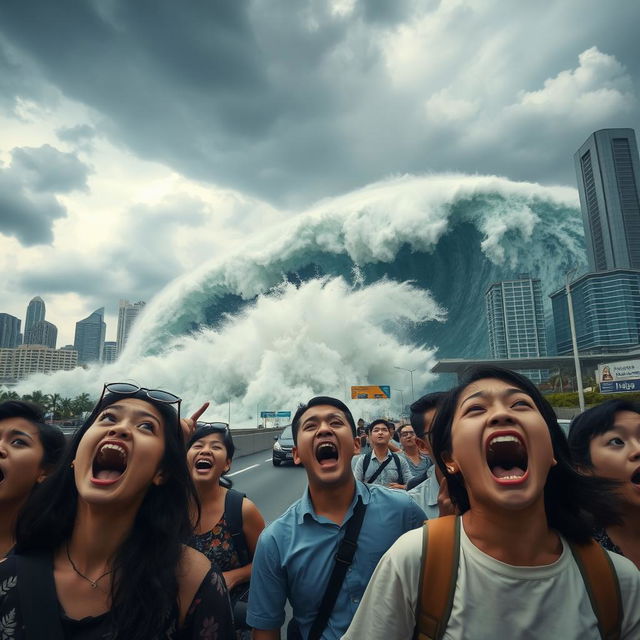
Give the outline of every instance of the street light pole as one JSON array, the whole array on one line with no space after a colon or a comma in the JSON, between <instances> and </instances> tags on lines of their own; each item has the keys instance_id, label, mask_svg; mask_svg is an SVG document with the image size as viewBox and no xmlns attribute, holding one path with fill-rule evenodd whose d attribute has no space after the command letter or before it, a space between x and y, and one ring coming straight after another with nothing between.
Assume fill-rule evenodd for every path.
<instances>
[{"instance_id":1,"label":"street light pole","mask_svg":"<svg viewBox=\"0 0 640 640\"><path fill-rule=\"evenodd\" d=\"M402 389L398 389L394 388L393 390L399 392L401 396L401 404L400 417L402 417L405 406L404 399L404 390Z\"/></svg>"},{"instance_id":2,"label":"street light pole","mask_svg":"<svg viewBox=\"0 0 640 640\"><path fill-rule=\"evenodd\" d=\"M411 385L412 402L415 402L414 386L413 379L413 373L418 369L409 369L402 367L394 366L394 368L406 371L410 373Z\"/></svg>"},{"instance_id":3,"label":"street light pole","mask_svg":"<svg viewBox=\"0 0 640 640\"><path fill-rule=\"evenodd\" d=\"M566 291L569 316L570 329L572 341L572 346L578 391L580 412L584 412L585 408L584 392L583 390L581 368L578 351L577 340L574 317L571 293L570 284L570 278L575 273L576 269L566 272L566 280L565 287Z\"/></svg>"}]
</instances>

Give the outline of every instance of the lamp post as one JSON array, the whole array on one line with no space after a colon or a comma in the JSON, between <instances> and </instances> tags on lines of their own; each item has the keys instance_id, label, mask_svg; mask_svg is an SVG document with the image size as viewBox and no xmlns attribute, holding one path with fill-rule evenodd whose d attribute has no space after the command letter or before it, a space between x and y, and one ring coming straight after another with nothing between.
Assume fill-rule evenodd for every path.
<instances>
[{"instance_id":1,"label":"lamp post","mask_svg":"<svg viewBox=\"0 0 640 640\"><path fill-rule=\"evenodd\" d=\"M416 401L415 400L414 389L413 377L413 373L418 369L409 369L402 367L394 366L394 368L401 370L406 371L410 373L411 383L411 388L412 402Z\"/></svg>"},{"instance_id":2,"label":"lamp post","mask_svg":"<svg viewBox=\"0 0 640 640\"><path fill-rule=\"evenodd\" d=\"M566 279L565 286L569 316L570 329L572 342L572 347L578 392L580 412L584 412L585 408L584 392L583 390L581 368L578 351L574 317L570 285L570 279L577 269L574 268L566 273Z\"/></svg>"}]
</instances>

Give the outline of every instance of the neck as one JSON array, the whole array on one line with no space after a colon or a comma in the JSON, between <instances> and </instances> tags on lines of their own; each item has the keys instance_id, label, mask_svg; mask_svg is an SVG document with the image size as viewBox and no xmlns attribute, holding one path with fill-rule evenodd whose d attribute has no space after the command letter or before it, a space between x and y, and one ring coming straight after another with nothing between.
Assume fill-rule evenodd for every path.
<instances>
[{"instance_id":1,"label":"neck","mask_svg":"<svg viewBox=\"0 0 640 640\"><path fill-rule=\"evenodd\" d=\"M351 473L344 482L329 486L315 486L310 481L309 486L310 498L316 513L325 517L341 525L345 516L353 500L355 493L355 479Z\"/></svg>"},{"instance_id":2,"label":"neck","mask_svg":"<svg viewBox=\"0 0 640 640\"><path fill-rule=\"evenodd\" d=\"M219 477L213 482L199 482L195 483L196 490L199 498L202 505L213 502L220 498L224 492L224 488L219 485Z\"/></svg>"},{"instance_id":3,"label":"neck","mask_svg":"<svg viewBox=\"0 0 640 640\"><path fill-rule=\"evenodd\" d=\"M413 456L414 457L420 454L417 446L414 441L414 443L413 444L409 444L404 446L404 450L409 456Z\"/></svg>"},{"instance_id":4,"label":"neck","mask_svg":"<svg viewBox=\"0 0 640 640\"><path fill-rule=\"evenodd\" d=\"M18 503L0 503L0 560L4 557L15 544L15 527L18 514L25 500Z\"/></svg>"},{"instance_id":5,"label":"neck","mask_svg":"<svg viewBox=\"0 0 640 640\"><path fill-rule=\"evenodd\" d=\"M119 549L131 531L140 504L125 506L120 505L105 509L103 505L97 507L89 504L79 499L75 522L71 538L68 542L69 554L77 568L85 575L93 575L110 568Z\"/></svg>"},{"instance_id":6,"label":"neck","mask_svg":"<svg viewBox=\"0 0 640 640\"><path fill-rule=\"evenodd\" d=\"M552 563L559 557L562 547L558 536L549 528L544 507L544 500L542 496L537 502L523 510L497 510L495 506L473 505L463 516L465 531L473 544L485 553L502 562L516 566L539 566Z\"/></svg>"},{"instance_id":7,"label":"neck","mask_svg":"<svg viewBox=\"0 0 640 640\"><path fill-rule=\"evenodd\" d=\"M375 456L380 459L386 457L389 450L388 443L380 444L377 443L372 446Z\"/></svg>"}]
</instances>

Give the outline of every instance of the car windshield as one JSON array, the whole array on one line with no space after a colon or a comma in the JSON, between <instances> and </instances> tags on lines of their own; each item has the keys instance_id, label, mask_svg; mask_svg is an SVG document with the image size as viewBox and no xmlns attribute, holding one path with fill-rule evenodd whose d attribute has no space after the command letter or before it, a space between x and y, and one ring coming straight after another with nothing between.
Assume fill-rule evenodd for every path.
<instances>
[{"instance_id":1,"label":"car windshield","mask_svg":"<svg viewBox=\"0 0 640 640\"><path fill-rule=\"evenodd\" d=\"M280 437L282 439L292 439L292 428L293 427L289 426L285 428Z\"/></svg>"}]
</instances>

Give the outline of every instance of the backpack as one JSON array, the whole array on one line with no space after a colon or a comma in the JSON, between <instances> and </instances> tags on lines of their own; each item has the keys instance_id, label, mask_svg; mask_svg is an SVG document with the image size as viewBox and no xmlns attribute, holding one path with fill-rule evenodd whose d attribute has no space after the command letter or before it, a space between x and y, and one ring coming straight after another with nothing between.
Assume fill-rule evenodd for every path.
<instances>
[{"instance_id":1,"label":"backpack","mask_svg":"<svg viewBox=\"0 0 640 640\"><path fill-rule=\"evenodd\" d=\"M404 477L402 471L400 460L397 454L391 451L391 455L395 463L397 471L398 477L398 484L404 484ZM363 478L366 483L370 482L371 480L367 481L365 475L372 458L372 451L371 453L366 454L363 461Z\"/></svg>"},{"instance_id":2,"label":"backpack","mask_svg":"<svg viewBox=\"0 0 640 640\"><path fill-rule=\"evenodd\" d=\"M441 640L447 627L453 603L457 578L460 544L460 516L445 516L426 521L423 527L422 569L420 578L414 640ZM602 640L619 640L621 635L622 615L621 595L615 570L606 551L592 540L585 544L569 543L572 553L581 573L598 625ZM429 589L423 588L428 583Z\"/></svg>"},{"instance_id":3,"label":"backpack","mask_svg":"<svg viewBox=\"0 0 640 640\"><path fill-rule=\"evenodd\" d=\"M252 559L243 531L242 504L246 494L233 489L229 488L225 497L224 516L229 529L242 566L250 563Z\"/></svg>"}]
</instances>

